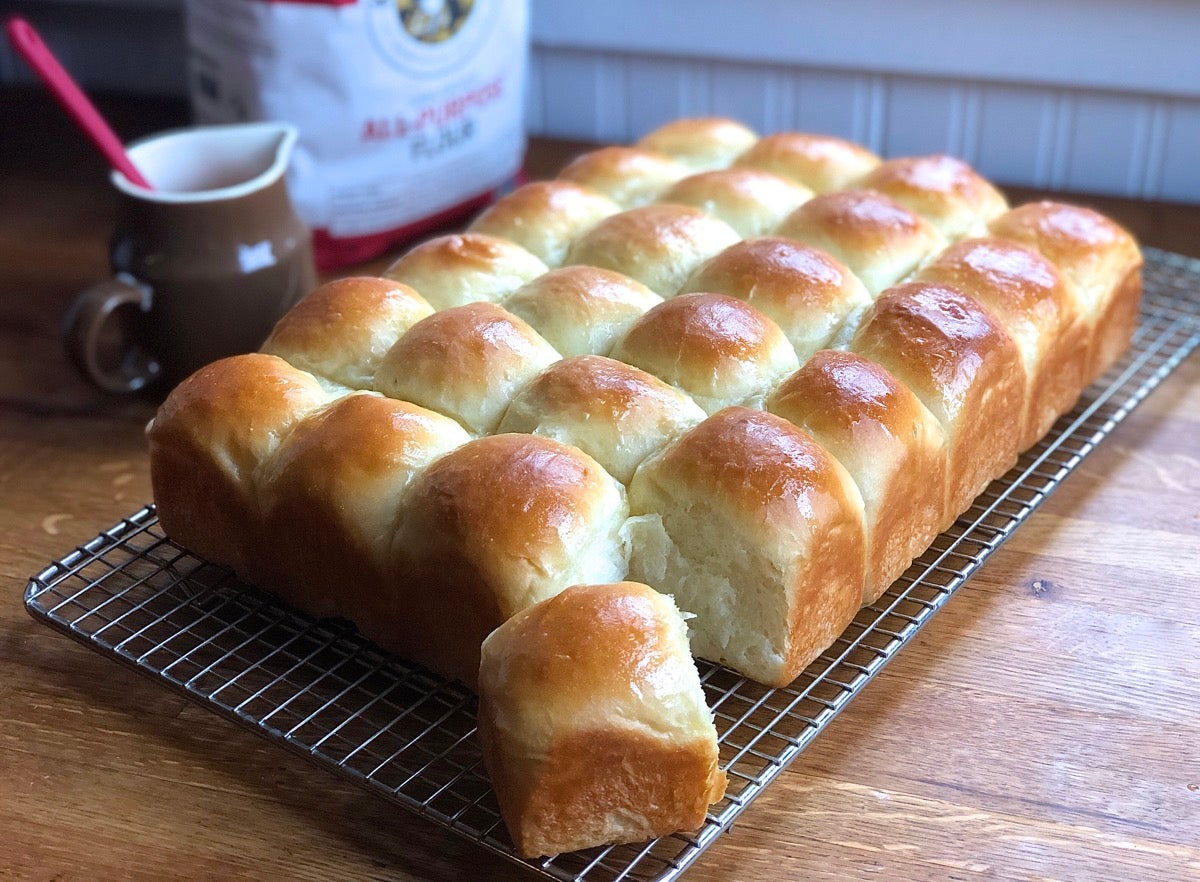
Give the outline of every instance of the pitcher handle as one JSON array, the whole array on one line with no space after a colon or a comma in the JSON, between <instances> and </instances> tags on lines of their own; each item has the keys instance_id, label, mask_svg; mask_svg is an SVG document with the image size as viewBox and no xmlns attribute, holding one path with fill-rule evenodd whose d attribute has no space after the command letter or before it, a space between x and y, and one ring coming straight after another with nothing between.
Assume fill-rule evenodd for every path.
<instances>
[{"instance_id":1,"label":"pitcher handle","mask_svg":"<svg viewBox=\"0 0 1200 882\"><path fill-rule=\"evenodd\" d=\"M101 356L106 335L111 338L118 311L136 307L140 316L149 313L152 301L152 290L126 273L118 274L87 289L78 296L67 315L64 328L65 345L70 359L83 374L100 388L110 393L125 394L135 392L144 388L161 374L161 364L135 341L122 336L118 343L120 350L116 365L105 365Z\"/></svg>"}]
</instances>

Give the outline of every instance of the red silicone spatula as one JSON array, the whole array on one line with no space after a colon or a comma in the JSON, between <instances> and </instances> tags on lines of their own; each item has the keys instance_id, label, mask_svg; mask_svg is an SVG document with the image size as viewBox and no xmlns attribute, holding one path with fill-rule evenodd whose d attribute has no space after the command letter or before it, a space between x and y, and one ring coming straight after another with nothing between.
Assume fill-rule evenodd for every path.
<instances>
[{"instance_id":1,"label":"red silicone spatula","mask_svg":"<svg viewBox=\"0 0 1200 882\"><path fill-rule=\"evenodd\" d=\"M134 184L149 189L154 189L131 161L118 137L47 47L31 24L21 17L13 16L6 21L6 29L10 42L18 54L29 64L61 106L106 158L110 165Z\"/></svg>"}]
</instances>

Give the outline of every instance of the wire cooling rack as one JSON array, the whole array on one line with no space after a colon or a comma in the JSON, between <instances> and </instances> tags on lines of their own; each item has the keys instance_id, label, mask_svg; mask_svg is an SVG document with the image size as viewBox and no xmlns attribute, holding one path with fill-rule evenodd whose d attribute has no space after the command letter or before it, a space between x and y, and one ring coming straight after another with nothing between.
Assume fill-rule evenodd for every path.
<instances>
[{"instance_id":1,"label":"wire cooling rack","mask_svg":"<svg viewBox=\"0 0 1200 882\"><path fill-rule=\"evenodd\" d=\"M25 606L35 618L336 772L514 861L519 861L504 830L475 736L475 700L468 690L379 652L345 622L309 620L172 543L160 530L153 507L144 508L30 579ZM788 688L768 689L705 661L699 663L706 696L715 715L729 791L695 835L677 834L641 845L600 848L524 863L551 878L606 882L673 879L699 856L928 620L1076 465L1200 343L1200 261L1148 249L1141 321L1130 351L1008 475L992 484L879 601L863 610L836 643Z\"/></svg>"}]
</instances>

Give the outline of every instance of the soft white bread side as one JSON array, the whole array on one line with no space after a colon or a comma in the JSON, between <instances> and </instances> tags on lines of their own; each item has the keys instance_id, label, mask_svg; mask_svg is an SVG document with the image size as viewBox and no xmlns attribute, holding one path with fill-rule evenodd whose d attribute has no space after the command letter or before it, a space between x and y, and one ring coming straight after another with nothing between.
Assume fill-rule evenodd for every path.
<instances>
[{"instance_id":1,"label":"soft white bread side","mask_svg":"<svg viewBox=\"0 0 1200 882\"><path fill-rule=\"evenodd\" d=\"M867 313L850 346L851 350L878 364L911 389L943 426L948 445L946 517L942 529L963 512L993 479L1003 474L1016 462L1026 409L1025 394L1027 382L1019 348L1001 322L974 298L952 287L925 282L910 282L885 291Z\"/></svg>"},{"instance_id":2,"label":"soft white bread side","mask_svg":"<svg viewBox=\"0 0 1200 882\"><path fill-rule=\"evenodd\" d=\"M724 796L727 775L719 769L717 735L689 649L684 620L670 598L642 584L574 586L515 615L484 641L480 667L478 726L485 761L506 826L520 855L529 858L613 843L634 842L702 826L709 805Z\"/></svg>"},{"instance_id":3,"label":"soft white bread side","mask_svg":"<svg viewBox=\"0 0 1200 882\"><path fill-rule=\"evenodd\" d=\"M760 169L740 167L700 173L679 181L661 196L660 202L691 205L726 222L743 238L764 235L774 230L785 217L814 195L812 191L804 186Z\"/></svg>"},{"instance_id":4,"label":"soft white bread side","mask_svg":"<svg viewBox=\"0 0 1200 882\"><path fill-rule=\"evenodd\" d=\"M442 310L415 324L389 351L376 373L375 389L389 397L409 401L451 417L477 436L494 432L512 397L546 367L561 357L558 352L524 321L495 304L483 302Z\"/></svg>"},{"instance_id":5,"label":"soft white bread side","mask_svg":"<svg viewBox=\"0 0 1200 882\"><path fill-rule=\"evenodd\" d=\"M863 498L867 541L867 560L863 604L873 603L936 538L945 517L948 450L943 427L913 393L881 366L851 352L824 350L816 353L769 397L767 408L805 431L843 465L854 480Z\"/></svg>"},{"instance_id":6,"label":"soft white bread side","mask_svg":"<svg viewBox=\"0 0 1200 882\"><path fill-rule=\"evenodd\" d=\"M699 267L684 285L682 292L712 292L744 300L777 323L801 360L829 344L845 322L863 311L872 301L863 283L845 267L825 252L794 240L775 237L751 239L729 247Z\"/></svg>"},{"instance_id":7,"label":"soft white bread side","mask_svg":"<svg viewBox=\"0 0 1200 882\"><path fill-rule=\"evenodd\" d=\"M1142 290L1141 271L1143 258L1135 240L1127 231L1110 219L1088 208L1045 201L1022 205L995 219L990 226L992 236L1020 242L1036 250L1051 261L1072 281L1083 304L1090 330L1091 340L1084 382L1090 384L1116 362L1128 347L1137 322Z\"/></svg>"},{"instance_id":8,"label":"soft white bread side","mask_svg":"<svg viewBox=\"0 0 1200 882\"><path fill-rule=\"evenodd\" d=\"M529 282L504 301L505 308L528 323L565 357L589 354L607 355L615 342L640 315L661 302L662 298L640 283L620 273L589 266L572 266L552 271Z\"/></svg>"},{"instance_id":9,"label":"soft white bread side","mask_svg":"<svg viewBox=\"0 0 1200 882\"><path fill-rule=\"evenodd\" d=\"M553 180L525 184L499 200L480 214L469 227L470 231L510 240L521 246L552 268L562 264L570 243L603 219L620 211L620 206L596 191L571 181Z\"/></svg>"},{"instance_id":10,"label":"soft white bread side","mask_svg":"<svg viewBox=\"0 0 1200 882\"><path fill-rule=\"evenodd\" d=\"M605 219L574 243L568 253L566 263L593 266L615 271L633 278L665 298L674 295L698 265L740 239L737 233L724 222L690 206L662 204L637 208Z\"/></svg>"},{"instance_id":11,"label":"soft white bread side","mask_svg":"<svg viewBox=\"0 0 1200 882\"><path fill-rule=\"evenodd\" d=\"M781 330L771 319L744 301L718 294L695 293L679 295L655 307L634 322L612 350L612 358L631 364L686 392L708 414L734 404L760 407L770 389L799 367L797 356Z\"/></svg>"},{"instance_id":12,"label":"soft white bread side","mask_svg":"<svg viewBox=\"0 0 1200 882\"><path fill-rule=\"evenodd\" d=\"M704 411L688 396L638 368L601 356L581 356L562 360L548 368L513 400L497 431L538 434L579 448L595 459L620 482L627 485L639 463L706 417Z\"/></svg>"},{"instance_id":13,"label":"soft white bread side","mask_svg":"<svg viewBox=\"0 0 1200 882\"><path fill-rule=\"evenodd\" d=\"M1028 384L1024 395L1026 403L1020 449L1027 449L1047 433L1059 415L1071 409L1080 394L1089 351L1089 329L1073 287L1046 258L1019 243L992 238L967 239L949 247L918 273L917 278L954 287L982 302L1005 326L1021 351Z\"/></svg>"},{"instance_id":14,"label":"soft white bread side","mask_svg":"<svg viewBox=\"0 0 1200 882\"><path fill-rule=\"evenodd\" d=\"M387 278L404 283L418 292L437 310L479 301L499 301L525 283L547 271L548 267L526 249L508 240L478 233L466 233L437 237L415 247L392 264L384 273Z\"/></svg>"},{"instance_id":15,"label":"soft white bread side","mask_svg":"<svg viewBox=\"0 0 1200 882\"><path fill-rule=\"evenodd\" d=\"M974 236L986 235L988 223L1008 209L1003 195L962 160L942 154L898 158L884 162L857 182L855 187L878 191L929 221L949 241Z\"/></svg>"},{"instance_id":16,"label":"soft white bread side","mask_svg":"<svg viewBox=\"0 0 1200 882\"><path fill-rule=\"evenodd\" d=\"M707 419L641 465L629 487L631 549L630 577L674 596L680 608L693 613L691 640L694 654L726 665L760 683L786 686L838 636L853 618L861 603L865 572L865 536L862 499L851 477L837 461L803 431L774 414L732 406Z\"/></svg>"},{"instance_id":17,"label":"soft white bread side","mask_svg":"<svg viewBox=\"0 0 1200 882\"><path fill-rule=\"evenodd\" d=\"M354 620L368 637L389 646L390 595L395 589L389 577L390 548L404 494L416 475L442 456L470 440L467 434L455 421L409 403L391 400L371 393L353 393L309 414L284 438L277 451L261 467L258 482L264 541L254 560L254 581L315 616L342 616Z\"/></svg>"},{"instance_id":18,"label":"soft white bread side","mask_svg":"<svg viewBox=\"0 0 1200 882\"><path fill-rule=\"evenodd\" d=\"M559 173L558 178L586 186L606 196L625 210L651 203L673 184L691 173L691 168L661 153L637 147L609 146L583 154L571 162Z\"/></svg>"},{"instance_id":19,"label":"soft white bread side","mask_svg":"<svg viewBox=\"0 0 1200 882\"><path fill-rule=\"evenodd\" d=\"M667 155L686 166L693 172L702 172L728 167L734 159L752 146L759 139L755 132L739 122L725 118L683 118L666 123L641 138L636 146Z\"/></svg>"},{"instance_id":20,"label":"soft white bread side","mask_svg":"<svg viewBox=\"0 0 1200 882\"><path fill-rule=\"evenodd\" d=\"M479 669L479 649L485 637L513 614L572 585L588 581L618 581L626 577L627 559L621 535L628 513L624 489L593 459L577 449L536 435L504 434L473 440L444 456L417 477L407 492L392 550L392 573L399 590L389 621L404 655L474 687Z\"/></svg>"},{"instance_id":21,"label":"soft white bread side","mask_svg":"<svg viewBox=\"0 0 1200 882\"><path fill-rule=\"evenodd\" d=\"M370 389L377 369L384 356L404 332L434 311L428 302L410 287L388 279L369 277L351 277L328 282L307 295L279 320L260 351L281 357L296 367L353 389Z\"/></svg>"},{"instance_id":22,"label":"soft white bread side","mask_svg":"<svg viewBox=\"0 0 1200 882\"><path fill-rule=\"evenodd\" d=\"M779 133L762 138L735 160L734 165L762 169L797 182L820 194L847 188L880 163L879 157L862 146L832 136L804 133Z\"/></svg>"},{"instance_id":23,"label":"soft white bread side","mask_svg":"<svg viewBox=\"0 0 1200 882\"><path fill-rule=\"evenodd\" d=\"M274 454L282 440L300 420L332 398L313 377L273 355L248 354L223 359L202 368L179 384L164 401L148 428L152 486L159 519L167 535L201 557L230 567L248 579L253 571L251 565L262 546L262 521L256 482L257 469Z\"/></svg>"},{"instance_id":24,"label":"soft white bread side","mask_svg":"<svg viewBox=\"0 0 1200 882\"><path fill-rule=\"evenodd\" d=\"M921 217L881 194L863 189L825 194L808 201L782 222L776 231L776 235L801 241L827 252L855 273L873 296L908 276L929 256L944 247L945 241L935 228Z\"/></svg>"}]
</instances>

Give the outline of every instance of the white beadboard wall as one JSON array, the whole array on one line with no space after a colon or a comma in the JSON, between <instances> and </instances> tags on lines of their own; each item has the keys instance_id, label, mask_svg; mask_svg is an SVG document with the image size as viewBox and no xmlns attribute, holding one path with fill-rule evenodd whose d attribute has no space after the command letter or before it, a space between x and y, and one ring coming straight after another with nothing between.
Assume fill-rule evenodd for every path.
<instances>
[{"instance_id":1,"label":"white beadboard wall","mask_svg":"<svg viewBox=\"0 0 1200 882\"><path fill-rule=\"evenodd\" d=\"M990 177L1004 183L1178 201L1200 201L1200 5L1182 0L1005 0L988 4L929 0L851 0L833 5L795 0L744 0L735 7L721 0L609 0L601 5L581 0L534 0L534 35L527 119L531 133L625 143L674 116L716 114L738 118L764 133L792 129L828 132L863 143L885 156L945 151L965 158Z\"/></svg>"}]
</instances>

